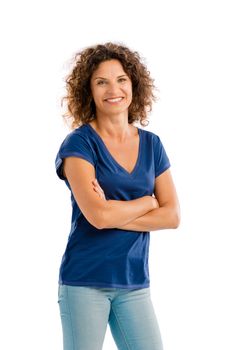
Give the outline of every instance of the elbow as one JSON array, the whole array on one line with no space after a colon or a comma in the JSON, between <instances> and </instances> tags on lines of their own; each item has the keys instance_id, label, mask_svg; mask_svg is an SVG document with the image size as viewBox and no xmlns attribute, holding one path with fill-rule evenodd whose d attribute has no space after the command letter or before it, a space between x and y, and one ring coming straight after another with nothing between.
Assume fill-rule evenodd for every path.
<instances>
[{"instance_id":1,"label":"elbow","mask_svg":"<svg viewBox=\"0 0 233 350\"><path fill-rule=\"evenodd\" d=\"M104 228L100 225L100 223L96 221L94 222L92 222L91 225L95 227L95 228L99 230Z\"/></svg>"},{"instance_id":2,"label":"elbow","mask_svg":"<svg viewBox=\"0 0 233 350\"><path fill-rule=\"evenodd\" d=\"M173 229L177 229L178 228L180 224L180 220L178 219L177 219L173 221L171 229L172 228Z\"/></svg>"},{"instance_id":3,"label":"elbow","mask_svg":"<svg viewBox=\"0 0 233 350\"><path fill-rule=\"evenodd\" d=\"M100 224L98 218L94 217L89 217L84 215L86 219L89 223L90 225L97 229L102 229L102 228Z\"/></svg>"},{"instance_id":4,"label":"elbow","mask_svg":"<svg viewBox=\"0 0 233 350\"><path fill-rule=\"evenodd\" d=\"M112 226L108 223L104 214L105 213L100 213L100 214L96 223L96 228L101 229L111 228Z\"/></svg>"},{"instance_id":5,"label":"elbow","mask_svg":"<svg viewBox=\"0 0 233 350\"><path fill-rule=\"evenodd\" d=\"M92 222L91 224L96 228L100 230L106 228L105 221L104 223L103 217L102 215L98 215Z\"/></svg>"},{"instance_id":6,"label":"elbow","mask_svg":"<svg viewBox=\"0 0 233 350\"><path fill-rule=\"evenodd\" d=\"M106 227L103 222L104 221L99 221L97 222L96 222L94 226L98 229L100 230L106 228Z\"/></svg>"},{"instance_id":7,"label":"elbow","mask_svg":"<svg viewBox=\"0 0 233 350\"><path fill-rule=\"evenodd\" d=\"M103 213L103 209L102 211L99 207L98 209L94 209L94 210L88 213L83 213L83 214L88 222L94 227L99 230L104 228L106 227Z\"/></svg>"},{"instance_id":8,"label":"elbow","mask_svg":"<svg viewBox=\"0 0 233 350\"><path fill-rule=\"evenodd\" d=\"M177 229L180 225L181 217L180 213L180 209L176 209L176 211L175 209L172 215L172 227L170 228L174 229Z\"/></svg>"},{"instance_id":9,"label":"elbow","mask_svg":"<svg viewBox=\"0 0 233 350\"><path fill-rule=\"evenodd\" d=\"M115 215L112 215L111 207L109 206L109 202L105 200L100 208L99 213L97 216L98 218L97 223L98 229L116 228L115 218Z\"/></svg>"},{"instance_id":10,"label":"elbow","mask_svg":"<svg viewBox=\"0 0 233 350\"><path fill-rule=\"evenodd\" d=\"M104 229L108 227L106 220L106 212L105 207L101 207L101 209L100 207L96 216L95 214L94 226L98 229Z\"/></svg>"}]
</instances>

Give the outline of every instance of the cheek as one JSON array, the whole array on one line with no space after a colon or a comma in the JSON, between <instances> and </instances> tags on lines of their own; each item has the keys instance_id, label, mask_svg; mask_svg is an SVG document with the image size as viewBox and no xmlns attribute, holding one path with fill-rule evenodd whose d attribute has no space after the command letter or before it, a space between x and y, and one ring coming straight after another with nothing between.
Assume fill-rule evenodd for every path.
<instances>
[{"instance_id":1,"label":"cheek","mask_svg":"<svg viewBox=\"0 0 233 350\"><path fill-rule=\"evenodd\" d=\"M128 85L127 88L127 92L128 96L132 98L132 85Z\"/></svg>"},{"instance_id":2,"label":"cheek","mask_svg":"<svg viewBox=\"0 0 233 350\"><path fill-rule=\"evenodd\" d=\"M98 88L96 85L92 84L91 85L90 87L91 93L94 99L96 99L97 98L99 93Z\"/></svg>"},{"instance_id":3,"label":"cheek","mask_svg":"<svg viewBox=\"0 0 233 350\"><path fill-rule=\"evenodd\" d=\"M100 98L100 94L98 90L96 89L92 89L92 95L95 102L99 102L98 101Z\"/></svg>"}]
</instances>

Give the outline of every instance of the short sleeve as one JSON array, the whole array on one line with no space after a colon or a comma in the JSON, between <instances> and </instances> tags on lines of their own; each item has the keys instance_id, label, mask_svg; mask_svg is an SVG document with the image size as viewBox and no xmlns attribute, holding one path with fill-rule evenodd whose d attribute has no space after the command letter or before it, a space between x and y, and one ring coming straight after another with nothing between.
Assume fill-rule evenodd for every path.
<instances>
[{"instance_id":1,"label":"short sleeve","mask_svg":"<svg viewBox=\"0 0 233 350\"><path fill-rule=\"evenodd\" d=\"M154 163L155 173L155 177L157 177L161 174L171 166L170 161L163 145L159 137L160 136L158 136L154 134Z\"/></svg>"},{"instance_id":2,"label":"short sleeve","mask_svg":"<svg viewBox=\"0 0 233 350\"><path fill-rule=\"evenodd\" d=\"M73 156L81 158L86 160L92 164L94 167L96 163L94 153L88 139L87 139L82 135L81 135L76 132L77 133L71 133L67 135L67 136L62 143L56 157L55 162L56 173L60 179L65 180L65 178L63 175L63 162L64 158L71 156Z\"/></svg>"}]
</instances>

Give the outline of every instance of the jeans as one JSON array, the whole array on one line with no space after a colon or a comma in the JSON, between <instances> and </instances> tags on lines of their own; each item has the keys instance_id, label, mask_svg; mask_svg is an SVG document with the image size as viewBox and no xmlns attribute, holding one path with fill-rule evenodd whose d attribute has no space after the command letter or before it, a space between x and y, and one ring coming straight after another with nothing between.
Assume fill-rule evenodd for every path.
<instances>
[{"instance_id":1,"label":"jeans","mask_svg":"<svg viewBox=\"0 0 233 350\"><path fill-rule=\"evenodd\" d=\"M63 350L101 350L103 345L105 335L108 323L118 350L162 350L163 348L160 332L150 295L150 288L135 289L109 288L99 288L64 285L59 285L58 294L58 299L63 335Z\"/></svg>"}]
</instances>

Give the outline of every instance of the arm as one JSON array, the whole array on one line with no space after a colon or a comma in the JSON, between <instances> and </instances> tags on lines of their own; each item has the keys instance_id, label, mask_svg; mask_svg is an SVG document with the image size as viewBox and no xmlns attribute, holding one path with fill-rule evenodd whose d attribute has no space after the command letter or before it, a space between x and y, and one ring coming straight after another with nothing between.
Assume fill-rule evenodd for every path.
<instances>
[{"instance_id":1,"label":"arm","mask_svg":"<svg viewBox=\"0 0 233 350\"><path fill-rule=\"evenodd\" d=\"M72 156L64 159L63 172L69 183L75 199L80 209L87 220L94 226L99 229L108 228L114 228L121 222L122 226L127 224L138 217L143 215L152 210L156 207L156 200L151 196L145 196L134 200L128 201L109 200L107 201L101 198L100 201L98 194L94 192L90 185L95 178L95 168L91 163L84 159Z\"/></svg>"},{"instance_id":2,"label":"arm","mask_svg":"<svg viewBox=\"0 0 233 350\"><path fill-rule=\"evenodd\" d=\"M103 211L103 221L102 219L103 224L100 228L115 228L119 225L119 221L122 225L126 225L137 218L151 211L155 208L155 199L151 196L146 196L129 201L109 200L105 201L106 205Z\"/></svg>"},{"instance_id":3,"label":"arm","mask_svg":"<svg viewBox=\"0 0 233 350\"><path fill-rule=\"evenodd\" d=\"M180 223L180 207L175 187L171 175L170 168L163 173L155 179L155 196L158 201L159 207L132 221L128 224L117 227L123 230L143 231L152 231L166 229L174 229L178 227Z\"/></svg>"},{"instance_id":4,"label":"arm","mask_svg":"<svg viewBox=\"0 0 233 350\"><path fill-rule=\"evenodd\" d=\"M155 179L155 195L158 201L157 202L156 208L141 216L131 221L125 225L117 226L117 228L124 230L140 231L140 232L160 230L163 229L178 228L180 221L180 208L178 199L175 187L172 178L170 170L169 169L163 173ZM94 184L94 190L98 193L100 197L105 198L103 192L101 188L98 184Z\"/></svg>"}]
</instances>

